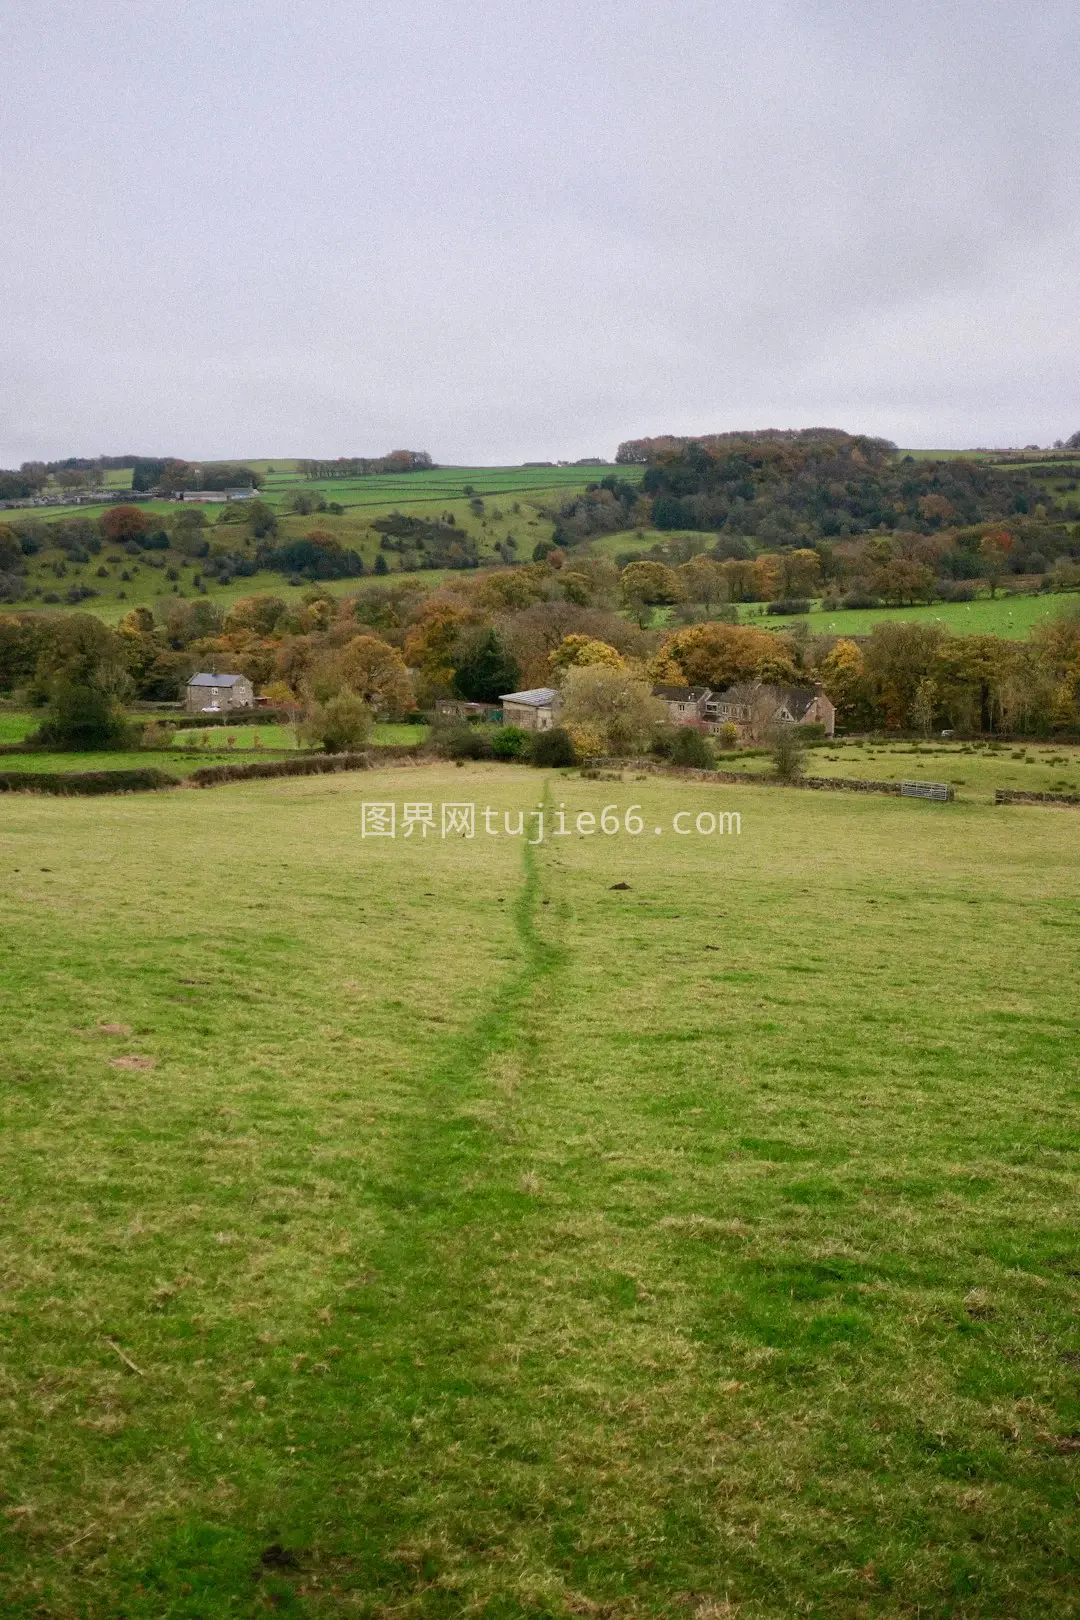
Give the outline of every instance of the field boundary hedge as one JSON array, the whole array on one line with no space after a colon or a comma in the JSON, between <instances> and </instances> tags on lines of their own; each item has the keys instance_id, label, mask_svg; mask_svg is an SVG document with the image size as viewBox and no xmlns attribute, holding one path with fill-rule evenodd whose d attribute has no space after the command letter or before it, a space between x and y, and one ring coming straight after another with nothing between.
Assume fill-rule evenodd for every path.
<instances>
[{"instance_id":1,"label":"field boundary hedge","mask_svg":"<svg viewBox=\"0 0 1080 1620\"><path fill-rule=\"evenodd\" d=\"M360 753L310 755L297 759L229 764L205 767L192 772L186 779L186 784L201 788L250 780L308 776L371 768L370 754Z\"/></svg>"},{"instance_id":2,"label":"field boundary hedge","mask_svg":"<svg viewBox=\"0 0 1080 1620\"><path fill-rule=\"evenodd\" d=\"M0 772L0 792L23 792L48 795L85 796L159 790L181 786L181 779L157 768L147 767L122 770L91 772Z\"/></svg>"},{"instance_id":3,"label":"field boundary hedge","mask_svg":"<svg viewBox=\"0 0 1080 1620\"><path fill-rule=\"evenodd\" d=\"M901 797L901 782L837 777L821 777L805 776L789 781L780 780L777 776L660 765L645 759L594 759L586 761L587 768L629 769L699 781L758 787L795 788L817 791L840 791L884 794ZM954 794L950 786L949 795L951 801Z\"/></svg>"},{"instance_id":4,"label":"field boundary hedge","mask_svg":"<svg viewBox=\"0 0 1080 1620\"><path fill-rule=\"evenodd\" d=\"M1061 805L1080 809L1080 795L1038 791L999 789L995 790L994 804L1038 804Z\"/></svg>"}]
</instances>

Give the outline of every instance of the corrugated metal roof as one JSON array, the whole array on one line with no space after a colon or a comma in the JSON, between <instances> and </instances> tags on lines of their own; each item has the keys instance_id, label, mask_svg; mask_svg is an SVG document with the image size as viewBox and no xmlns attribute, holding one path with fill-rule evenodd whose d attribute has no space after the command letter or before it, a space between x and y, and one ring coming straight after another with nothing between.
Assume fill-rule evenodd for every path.
<instances>
[{"instance_id":1,"label":"corrugated metal roof","mask_svg":"<svg viewBox=\"0 0 1080 1620\"><path fill-rule=\"evenodd\" d=\"M559 696L558 690L551 688L539 688L501 695L499 701L505 703L510 702L540 707L551 705Z\"/></svg>"}]
</instances>

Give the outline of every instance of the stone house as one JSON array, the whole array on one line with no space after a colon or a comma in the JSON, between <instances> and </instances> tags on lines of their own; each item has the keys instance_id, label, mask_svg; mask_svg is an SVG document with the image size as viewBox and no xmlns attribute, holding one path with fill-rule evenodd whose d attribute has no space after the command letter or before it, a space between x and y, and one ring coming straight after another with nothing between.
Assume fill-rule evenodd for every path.
<instances>
[{"instance_id":1,"label":"stone house","mask_svg":"<svg viewBox=\"0 0 1080 1620\"><path fill-rule=\"evenodd\" d=\"M715 735L723 725L730 723L737 727L742 738L758 741L772 726L780 724L822 724L828 737L835 733L835 707L820 686L805 688L790 686L774 686L748 682L735 685L720 693L709 693L703 708L706 728Z\"/></svg>"},{"instance_id":2,"label":"stone house","mask_svg":"<svg viewBox=\"0 0 1080 1620\"><path fill-rule=\"evenodd\" d=\"M193 675L187 683L185 697L185 709L191 713L209 712L214 713L237 709L249 709L255 707L254 688L246 676L235 674L223 674L202 672Z\"/></svg>"},{"instance_id":3,"label":"stone house","mask_svg":"<svg viewBox=\"0 0 1080 1620\"><path fill-rule=\"evenodd\" d=\"M665 703L671 722L678 726L694 725L699 727L705 719L705 707L712 694L708 688L699 686L693 687L666 685L655 685L652 694Z\"/></svg>"},{"instance_id":4,"label":"stone house","mask_svg":"<svg viewBox=\"0 0 1080 1620\"><path fill-rule=\"evenodd\" d=\"M504 724L517 726L527 730L540 731L551 729L556 723L556 716L562 705L561 694L554 688L539 688L503 695L499 698L503 708Z\"/></svg>"}]
</instances>

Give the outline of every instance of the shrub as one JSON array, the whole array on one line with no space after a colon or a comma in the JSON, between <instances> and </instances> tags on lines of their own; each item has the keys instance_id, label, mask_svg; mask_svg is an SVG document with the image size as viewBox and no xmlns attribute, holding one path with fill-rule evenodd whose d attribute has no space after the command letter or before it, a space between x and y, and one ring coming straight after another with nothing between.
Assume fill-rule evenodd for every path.
<instances>
[{"instance_id":1,"label":"shrub","mask_svg":"<svg viewBox=\"0 0 1080 1620\"><path fill-rule=\"evenodd\" d=\"M702 731L692 726L678 727L671 747L670 758L673 765L699 769L712 769L715 763L713 749L708 739Z\"/></svg>"},{"instance_id":2,"label":"shrub","mask_svg":"<svg viewBox=\"0 0 1080 1620\"><path fill-rule=\"evenodd\" d=\"M555 727L535 734L531 750L531 763L535 766L543 768L559 768L571 766L578 762L572 738L563 727Z\"/></svg>"},{"instance_id":3,"label":"shrub","mask_svg":"<svg viewBox=\"0 0 1080 1620\"><path fill-rule=\"evenodd\" d=\"M803 615L810 611L811 603L805 599L782 599L768 603L766 611L770 615Z\"/></svg>"},{"instance_id":4,"label":"shrub","mask_svg":"<svg viewBox=\"0 0 1080 1620\"><path fill-rule=\"evenodd\" d=\"M493 734L490 728L465 723L452 726L438 736L438 745L453 760L479 759L489 759L493 757Z\"/></svg>"},{"instance_id":5,"label":"shrub","mask_svg":"<svg viewBox=\"0 0 1080 1620\"><path fill-rule=\"evenodd\" d=\"M717 743L723 750L731 750L737 748L739 741L739 734L737 726L731 721L722 723L717 734Z\"/></svg>"},{"instance_id":6,"label":"shrub","mask_svg":"<svg viewBox=\"0 0 1080 1620\"><path fill-rule=\"evenodd\" d=\"M776 774L781 781L792 782L802 775L805 768L806 743L798 728L789 724L781 724L775 728L770 737L770 748Z\"/></svg>"},{"instance_id":7,"label":"shrub","mask_svg":"<svg viewBox=\"0 0 1080 1620\"><path fill-rule=\"evenodd\" d=\"M860 588L854 588L843 597L842 606L846 609L863 609L876 608L882 606L879 598Z\"/></svg>"},{"instance_id":8,"label":"shrub","mask_svg":"<svg viewBox=\"0 0 1080 1620\"><path fill-rule=\"evenodd\" d=\"M522 728L514 725L506 725L495 730L491 737L491 745L493 756L501 760L519 760L524 758L530 753L530 734Z\"/></svg>"},{"instance_id":9,"label":"shrub","mask_svg":"<svg viewBox=\"0 0 1080 1620\"><path fill-rule=\"evenodd\" d=\"M131 727L116 703L98 688L62 679L54 688L47 714L33 741L63 751L91 751L122 748L131 741Z\"/></svg>"},{"instance_id":10,"label":"shrub","mask_svg":"<svg viewBox=\"0 0 1080 1620\"><path fill-rule=\"evenodd\" d=\"M373 721L371 710L363 699L349 692L342 692L322 702L315 701L310 704L300 724L300 733L304 740L328 753L339 754L355 749L368 739Z\"/></svg>"}]
</instances>

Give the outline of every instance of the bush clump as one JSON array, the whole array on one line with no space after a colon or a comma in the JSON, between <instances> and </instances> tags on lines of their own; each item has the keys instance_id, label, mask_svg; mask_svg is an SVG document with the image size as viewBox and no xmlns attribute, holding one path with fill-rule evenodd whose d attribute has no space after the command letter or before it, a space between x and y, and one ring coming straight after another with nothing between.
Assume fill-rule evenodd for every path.
<instances>
[{"instance_id":1,"label":"bush clump","mask_svg":"<svg viewBox=\"0 0 1080 1620\"><path fill-rule=\"evenodd\" d=\"M493 758L506 761L514 761L526 759L530 752L531 737L529 732L519 726L505 725L495 730L491 736L491 745Z\"/></svg>"},{"instance_id":2,"label":"bush clump","mask_svg":"<svg viewBox=\"0 0 1080 1620\"><path fill-rule=\"evenodd\" d=\"M556 727L535 734L531 751L531 763L535 766L543 768L560 768L577 764L577 757L573 741L568 731L561 727Z\"/></svg>"},{"instance_id":3,"label":"bush clump","mask_svg":"<svg viewBox=\"0 0 1080 1620\"><path fill-rule=\"evenodd\" d=\"M81 795L96 795L155 790L180 786L180 778L155 768L133 768L120 770L93 772L0 772L0 792L29 792L38 794L72 796Z\"/></svg>"},{"instance_id":4,"label":"bush clump","mask_svg":"<svg viewBox=\"0 0 1080 1620\"><path fill-rule=\"evenodd\" d=\"M776 774L781 781L794 783L805 771L806 741L799 728L790 724L779 724L770 736L770 749Z\"/></svg>"},{"instance_id":5,"label":"bush clump","mask_svg":"<svg viewBox=\"0 0 1080 1620\"><path fill-rule=\"evenodd\" d=\"M672 742L669 757L673 765L689 768L702 769L714 769L715 761L713 748L707 736L699 729L693 726L678 727Z\"/></svg>"},{"instance_id":6,"label":"bush clump","mask_svg":"<svg viewBox=\"0 0 1080 1620\"><path fill-rule=\"evenodd\" d=\"M793 599L781 599L768 603L766 610L767 614L782 616L802 615L810 612L811 604L809 600L791 598Z\"/></svg>"},{"instance_id":7,"label":"bush clump","mask_svg":"<svg viewBox=\"0 0 1080 1620\"><path fill-rule=\"evenodd\" d=\"M118 704L98 687L62 679L54 687L46 716L32 740L38 744L62 751L97 751L123 748L132 742L132 728Z\"/></svg>"}]
</instances>

